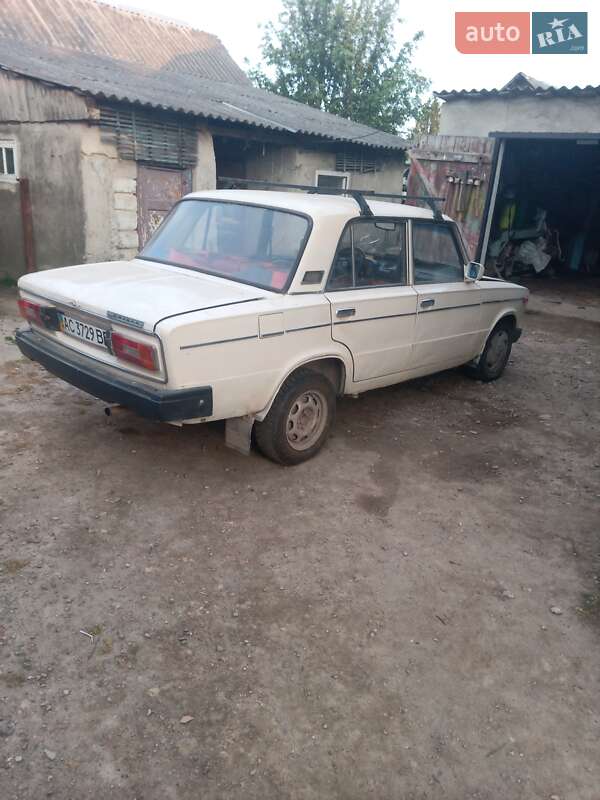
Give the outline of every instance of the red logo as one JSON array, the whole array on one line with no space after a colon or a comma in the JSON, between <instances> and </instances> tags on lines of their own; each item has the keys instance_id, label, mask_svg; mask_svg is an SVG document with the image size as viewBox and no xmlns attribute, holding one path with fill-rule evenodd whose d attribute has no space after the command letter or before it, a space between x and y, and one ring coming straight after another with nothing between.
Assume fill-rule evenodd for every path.
<instances>
[{"instance_id":1,"label":"red logo","mask_svg":"<svg viewBox=\"0 0 600 800\"><path fill-rule=\"evenodd\" d=\"M530 54L530 14L526 12L455 12L455 46L458 51L465 54Z\"/></svg>"}]
</instances>

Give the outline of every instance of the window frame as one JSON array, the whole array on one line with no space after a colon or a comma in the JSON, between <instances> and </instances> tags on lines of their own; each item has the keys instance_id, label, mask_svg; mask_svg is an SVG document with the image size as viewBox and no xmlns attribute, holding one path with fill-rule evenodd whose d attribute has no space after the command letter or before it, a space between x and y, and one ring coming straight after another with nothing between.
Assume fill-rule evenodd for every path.
<instances>
[{"instance_id":1,"label":"window frame","mask_svg":"<svg viewBox=\"0 0 600 800\"><path fill-rule=\"evenodd\" d=\"M410 219L402 217L378 216L357 216L347 221L340 235L332 261L330 265L324 292L334 292L368 290L398 287L411 287L412 283L411 245ZM354 256L354 235L353 224L358 222L391 222L401 224L404 228L404 265L405 281L401 283L390 283L367 286L354 286L356 279ZM352 252L352 279L353 285L348 287L331 287L330 282L333 268L340 246L348 228L350 229L350 237Z\"/></svg>"},{"instance_id":2,"label":"window frame","mask_svg":"<svg viewBox=\"0 0 600 800\"><path fill-rule=\"evenodd\" d=\"M333 188L337 187L325 187L327 186L319 187L318 179L321 176L340 177L345 179L345 185L340 188L346 190L350 188L351 178L351 172L342 172L334 170L323 170L319 169L315 171L315 187L324 188L322 189Z\"/></svg>"},{"instance_id":3,"label":"window frame","mask_svg":"<svg viewBox=\"0 0 600 800\"><path fill-rule=\"evenodd\" d=\"M0 136L0 157L2 160L3 167L5 167L5 155L4 150L7 148L12 149L14 164L14 174L8 174L5 172L0 172L0 182L13 183L18 182L20 175L20 161L19 144L17 139Z\"/></svg>"},{"instance_id":4,"label":"window frame","mask_svg":"<svg viewBox=\"0 0 600 800\"><path fill-rule=\"evenodd\" d=\"M435 225L449 229L459 256L462 260L463 266L463 273L462 282L465 283L464 268L469 262L462 239L457 226L455 222L450 220L441 220L412 218L410 221L410 257L411 285L415 288L420 287L433 286L448 283L448 281L438 281L435 283L417 283L415 279L414 250L413 227L415 224L420 225ZM452 283L459 283L462 281L453 281Z\"/></svg>"}]
</instances>

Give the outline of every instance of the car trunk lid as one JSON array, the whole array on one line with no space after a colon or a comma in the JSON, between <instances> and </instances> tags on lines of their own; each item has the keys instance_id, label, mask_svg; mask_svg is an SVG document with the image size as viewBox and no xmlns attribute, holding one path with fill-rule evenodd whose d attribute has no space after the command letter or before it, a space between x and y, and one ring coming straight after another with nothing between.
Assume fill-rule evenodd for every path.
<instances>
[{"instance_id":1,"label":"car trunk lid","mask_svg":"<svg viewBox=\"0 0 600 800\"><path fill-rule=\"evenodd\" d=\"M30 274L22 277L18 283L21 290L66 307L151 332L160 320L175 315L258 299L265 294L259 289L191 270L139 259L131 261L109 262L54 269Z\"/></svg>"}]
</instances>

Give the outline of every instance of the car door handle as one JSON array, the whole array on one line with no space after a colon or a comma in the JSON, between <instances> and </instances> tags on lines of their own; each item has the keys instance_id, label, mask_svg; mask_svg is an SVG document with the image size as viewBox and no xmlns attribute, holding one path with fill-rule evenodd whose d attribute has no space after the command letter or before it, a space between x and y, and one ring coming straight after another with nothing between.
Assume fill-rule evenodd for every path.
<instances>
[{"instance_id":1,"label":"car door handle","mask_svg":"<svg viewBox=\"0 0 600 800\"><path fill-rule=\"evenodd\" d=\"M336 316L339 317L347 317L354 316L356 312L356 308L341 308L336 311Z\"/></svg>"},{"instance_id":2,"label":"car door handle","mask_svg":"<svg viewBox=\"0 0 600 800\"><path fill-rule=\"evenodd\" d=\"M435 303L435 299L427 299L422 301L421 300L420 306L423 308L432 307Z\"/></svg>"}]
</instances>

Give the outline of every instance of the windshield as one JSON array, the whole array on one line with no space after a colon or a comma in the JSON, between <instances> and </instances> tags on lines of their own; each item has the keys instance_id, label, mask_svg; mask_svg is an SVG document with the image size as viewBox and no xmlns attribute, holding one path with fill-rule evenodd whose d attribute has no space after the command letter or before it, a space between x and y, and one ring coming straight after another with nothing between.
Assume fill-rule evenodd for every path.
<instances>
[{"instance_id":1,"label":"windshield","mask_svg":"<svg viewBox=\"0 0 600 800\"><path fill-rule=\"evenodd\" d=\"M244 204L209 200L186 200L177 205L166 221L142 252L140 257L193 269L277 291L286 289L299 260L308 231L309 223L305 217L298 214Z\"/></svg>"}]
</instances>

